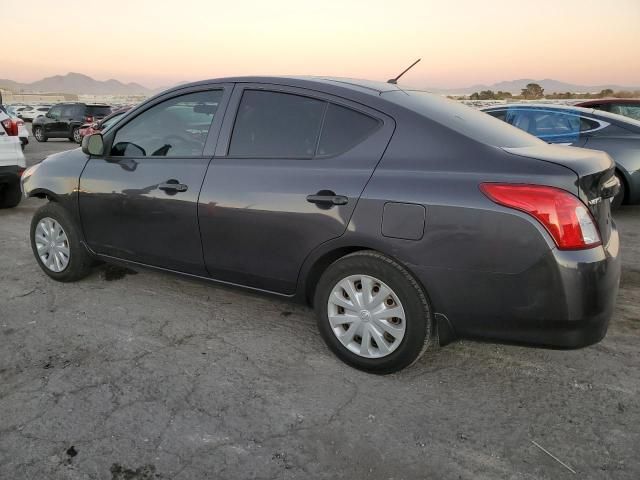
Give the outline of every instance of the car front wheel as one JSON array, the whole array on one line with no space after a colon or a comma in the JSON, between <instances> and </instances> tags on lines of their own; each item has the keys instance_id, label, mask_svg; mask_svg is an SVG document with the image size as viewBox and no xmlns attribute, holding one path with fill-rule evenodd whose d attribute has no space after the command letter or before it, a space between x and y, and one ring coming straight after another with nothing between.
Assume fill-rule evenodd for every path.
<instances>
[{"instance_id":1,"label":"car front wheel","mask_svg":"<svg viewBox=\"0 0 640 480\"><path fill-rule=\"evenodd\" d=\"M377 252L363 251L348 255L338 260L328 267L318 283L314 299L319 330L328 347L344 362L356 368L372 373L385 374L395 372L412 364L428 349L435 337L431 309L425 292L412 275L399 263Z\"/></svg>"},{"instance_id":2,"label":"car front wheel","mask_svg":"<svg viewBox=\"0 0 640 480\"><path fill-rule=\"evenodd\" d=\"M89 274L92 264L92 258L87 250L81 242L79 231L64 208L54 202L50 202L37 210L32 219L30 233L32 250L41 269L49 276L57 281L68 282L79 280Z\"/></svg>"}]
</instances>

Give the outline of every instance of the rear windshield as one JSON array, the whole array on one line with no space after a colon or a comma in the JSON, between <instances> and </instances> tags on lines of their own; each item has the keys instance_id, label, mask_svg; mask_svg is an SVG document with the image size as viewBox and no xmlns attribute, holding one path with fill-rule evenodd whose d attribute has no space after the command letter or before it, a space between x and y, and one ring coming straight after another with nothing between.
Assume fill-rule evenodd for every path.
<instances>
[{"instance_id":1,"label":"rear windshield","mask_svg":"<svg viewBox=\"0 0 640 480\"><path fill-rule=\"evenodd\" d=\"M108 106L92 106L90 105L86 107L86 114L90 116L96 116L103 117L109 115L111 112L111 108Z\"/></svg>"},{"instance_id":2,"label":"rear windshield","mask_svg":"<svg viewBox=\"0 0 640 480\"><path fill-rule=\"evenodd\" d=\"M385 92L382 94L386 99L412 110L430 119L478 142L492 146L510 148L533 146L538 145L544 142L529 134L489 115L458 102L436 95L421 91L409 91L397 90Z\"/></svg>"}]
</instances>

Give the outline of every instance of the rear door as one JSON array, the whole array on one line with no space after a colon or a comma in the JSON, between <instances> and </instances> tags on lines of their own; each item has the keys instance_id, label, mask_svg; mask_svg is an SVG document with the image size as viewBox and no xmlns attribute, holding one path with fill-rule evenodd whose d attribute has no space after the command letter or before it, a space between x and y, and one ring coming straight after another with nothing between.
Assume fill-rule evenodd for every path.
<instances>
[{"instance_id":1,"label":"rear door","mask_svg":"<svg viewBox=\"0 0 640 480\"><path fill-rule=\"evenodd\" d=\"M394 120L364 106L309 90L261 84L246 84L236 86L229 106L214 159L206 175L198 207L205 263L210 275L215 279L282 293L294 293L300 268L305 258L314 248L344 232L360 195L390 140L394 127Z\"/></svg>"},{"instance_id":2,"label":"rear door","mask_svg":"<svg viewBox=\"0 0 640 480\"><path fill-rule=\"evenodd\" d=\"M232 86L226 85L196 87L167 94L144 106L144 110L136 112L124 123L109 130L104 138L109 153L104 157L90 159L80 177L79 202L81 219L86 241L93 250L100 254L192 274L206 276L203 259L197 214L197 202L203 179L214 151L226 103Z\"/></svg>"},{"instance_id":3,"label":"rear door","mask_svg":"<svg viewBox=\"0 0 640 480\"><path fill-rule=\"evenodd\" d=\"M79 105L66 105L62 107L58 130L60 135L72 136L71 135L72 122L78 111L82 109L83 107Z\"/></svg>"}]
</instances>

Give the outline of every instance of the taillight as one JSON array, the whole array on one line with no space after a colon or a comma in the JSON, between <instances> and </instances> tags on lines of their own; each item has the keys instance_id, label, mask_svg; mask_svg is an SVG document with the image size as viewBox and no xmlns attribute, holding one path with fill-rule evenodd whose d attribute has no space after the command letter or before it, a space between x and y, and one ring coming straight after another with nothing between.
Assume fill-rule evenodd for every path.
<instances>
[{"instance_id":1,"label":"taillight","mask_svg":"<svg viewBox=\"0 0 640 480\"><path fill-rule=\"evenodd\" d=\"M9 118L4 120L0 122L9 136L18 136L18 126L17 122L13 119Z\"/></svg>"},{"instance_id":2,"label":"taillight","mask_svg":"<svg viewBox=\"0 0 640 480\"><path fill-rule=\"evenodd\" d=\"M550 186L519 184L484 183L480 185L481 191L494 202L504 206L522 211L536 218L549 232L559 249L570 250L591 248L601 244L600 236L594 220L587 208L577 197L564 190Z\"/></svg>"},{"instance_id":3,"label":"taillight","mask_svg":"<svg viewBox=\"0 0 640 480\"><path fill-rule=\"evenodd\" d=\"M85 123L92 123L94 119L94 117L92 116L86 116L85 119Z\"/></svg>"}]
</instances>

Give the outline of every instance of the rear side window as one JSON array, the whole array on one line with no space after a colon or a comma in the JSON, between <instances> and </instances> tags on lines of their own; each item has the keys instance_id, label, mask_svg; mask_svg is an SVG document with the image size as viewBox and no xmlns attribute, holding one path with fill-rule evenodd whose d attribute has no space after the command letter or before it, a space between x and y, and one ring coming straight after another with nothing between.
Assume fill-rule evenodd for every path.
<instances>
[{"instance_id":1,"label":"rear side window","mask_svg":"<svg viewBox=\"0 0 640 480\"><path fill-rule=\"evenodd\" d=\"M503 121L506 121L506 111L504 110L497 110L495 111L489 111L485 112L487 113L493 117Z\"/></svg>"},{"instance_id":2,"label":"rear side window","mask_svg":"<svg viewBox=\"0 0 640 480\"><path fill-rule=\"evenodd\" d=\"M348 150L365 139L379 127L380 123L379 121L369 116L344 107L333 104L329 104L326 114L318 148L317 155L322 156L327 156L339 154Z\"/></svg>"},{"instance_id":3,"label":"rear side window","mask_svg":"<svg viewBox=\"0 0 640 480\"><path fill-rule=\"evenodd\" d=\"M111 113L111 108L108 106L87 106L86 109L86 115L89 116L105 117Z\"/></svg>"},{"instance_id":4,"label":"rear side window","mask_svg":"<svg viewBox=\"0 0 640 480\"><path fill-rule=\"evenodd\" d=\"M557 111L537 109L527 109L515 108L508 111L506 120L513 125L538 137L548 139L554 137L578 137L579 133L596 129L601 125L596 121L575 115Z\"/></svg>"},{"instance_id":5,"label":"rear side window","mask_svg":"<svg viewBox=\"0 0 640 480\"><path fill-rule=\"evenodd\" d=\"M293 94L253 90L246 90L243 94L236 119L229 148L229 155L247 157L312 158L315 153L326 102Z\"/></svg>"},{"instance_id":6,"label":"rear side window","mask_svg":"<svg viewBox=\"0 0 640 480\"><path fill-rule=\"evenodd\" d=\"M596 129L600 127L600 124L596 121L582 117L580 117L580 130L581 132L588 131Z\"/></svg>"}]
</instances>

